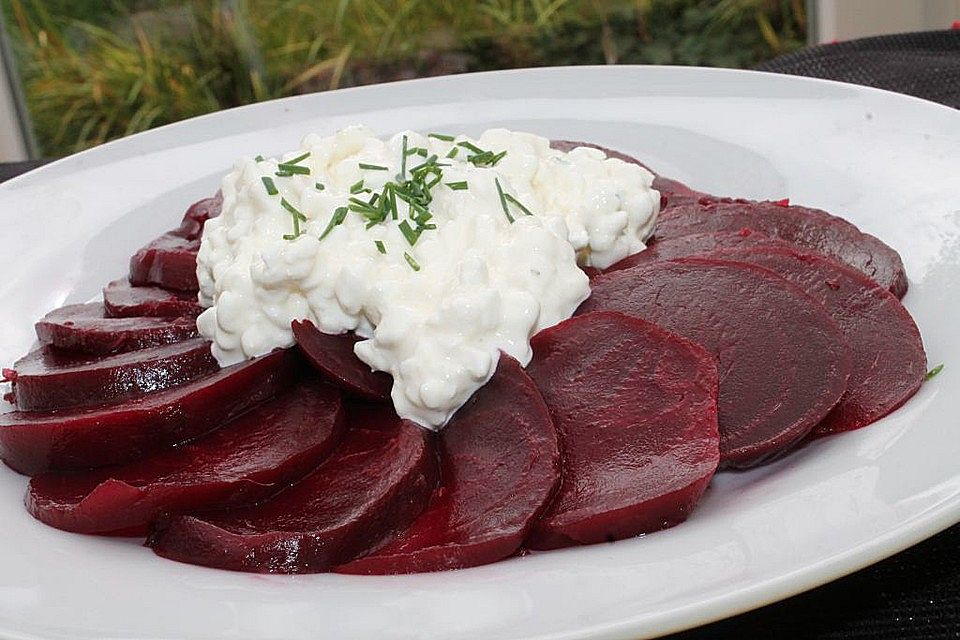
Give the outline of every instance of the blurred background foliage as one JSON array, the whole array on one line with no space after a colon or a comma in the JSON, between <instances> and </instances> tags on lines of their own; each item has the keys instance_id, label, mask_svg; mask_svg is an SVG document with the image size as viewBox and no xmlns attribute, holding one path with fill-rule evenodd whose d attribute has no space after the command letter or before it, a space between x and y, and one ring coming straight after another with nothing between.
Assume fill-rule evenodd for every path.
<instances>
[{"instance_id":1,"label":"blurred background foliage","mask_svg":"<svg viewBox=\"0 0 960 640\"><path fill-rule=\"evenodd\" d=\"M41 154L62 155L146 129L204 113L266 99L342 87L423 76L505 68L577 64L668 64L747 67L805 44L804 0L0 0Z\"/></svg>"}]
</instances>

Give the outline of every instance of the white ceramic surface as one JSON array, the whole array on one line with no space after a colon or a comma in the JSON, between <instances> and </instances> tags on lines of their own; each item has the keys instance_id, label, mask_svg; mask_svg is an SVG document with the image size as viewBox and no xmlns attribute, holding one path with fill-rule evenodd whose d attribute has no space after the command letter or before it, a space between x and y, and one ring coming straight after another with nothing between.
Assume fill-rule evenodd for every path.
<instances>
[{"instance_id":1,"label":"white ceramic surface","mask_svg":"<svg viewBox=\"0 0 960 640\"><path fill-rule=\"evenodd\" d=\"M32 521L21 506L25 479L0 469L0 637L14 639L372 639L419 638L469 639L624 639L661 634L746 610L820 584L894 553L960 520L960 340L960 112L906 97L842 84L757 73L681 68L582 68L490 73L414 81L306 96L241 108L169 126L76 155L0 186L0 362L8 364L32 343L32 321L56 305L92 298L104 283L124 273L129 254L144 242L175 224L186 205L212 192L237 155L273 154L295 146L302 134L362 122L385 134L404 128L477 133L485 127L504 126L561 138L589 140L637 155L655 169L705 191L759 198L787 198L843 215L901 251L911 280L905 302L921 327L931 364L946 362L946 369L903 408L871 428L818 442L775 464L748 473L720 475L688 523L641 539L535 555L475 569L438 574L376 578L330 575L290 577L245 575L188 566L159 559L135 542L65 534Z\"/></svg>"}]
</instances>

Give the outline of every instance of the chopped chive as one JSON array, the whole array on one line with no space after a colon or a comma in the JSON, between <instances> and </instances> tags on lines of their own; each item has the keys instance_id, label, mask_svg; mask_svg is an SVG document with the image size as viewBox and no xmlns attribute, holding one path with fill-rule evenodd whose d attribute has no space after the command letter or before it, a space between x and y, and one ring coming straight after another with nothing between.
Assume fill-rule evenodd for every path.
<instances>
[{"instance_id":1,"label":"chopped chive","mask_svg":"<svg viewBox=\"0 0 960 640\"><path fill-rule=\"evenodd\" d=\"M279 192L275 185L274 181L268 176L263 176L262 181L266 190L269 195L273 196L278 194Z\"/></svg>"},{"instance_id":2,"label":"chopped chive","mask_svg":"<svg viewBox=\"0 0 960 640\"><path fill-rule=\"evenodd\" d=\"M422 157L426 157L428 152L426 148L418 148L416 153Z\"/></svg>"},{"instance_id":3,"label":"chopped chive","mask_svg":"<svg viewBox=\"0 0 960 640\"><path fill-rule=\"evenodd\" d=\"M455 146L454 145L446 155L445 157L448 158L454 158L457 154L459 150L459 148Z\"/></svg>"},{"instance_id":4,"label":"chopped chive","mask_svg":"<svg viewBox=\"0 0 960 640\"><path fill-rule=\"evenodd\" d=\"M318 239L322 240L337 226L341 224L345 219L348 212L347 207L339 207L334 212L329 223L324 231Z\"/></svg>"},{"instance_id":5,"label":"chopped chive","mask_svg":"<svg viewBox=\"0 0 960 640\"><path fill-rule=\"evenodd\" d=\"M530 216L534 214L516 198L507 192L504 196L508 201L514 204L522 210L525 214Z\"/></svg>"},{"instance_id":6,"label":"chopped chive","mask_svg":"<svg viewBox=\"0 0 960 640\"><path fill-rule=\"evenodd\" d=\"M511 224L514 223L514 219L510 214L505 194L501 186L497 177L495 177L495 183L499 196L501 206L508 220Z\"/></svg>"},{"instance_id":7,"label":"chopped chive","mask_svg":"<svg viewBox=\"0 0 960 640\"><path fill-rule=\"evenodd\" d=\"M278 169L283 172L291 175L295 174L302 175L309 175L311 172L309 168L297 165L282 163L278 165Z\"/></svg>"},{"instance_id":8,"label":"chopped chive","mask_svg":"<svg viewBox=\"0 0 960 640\"><path fill-rule=\"evenodd\" d=\"M404 258L414 271L419 272L421 268L419 264L415 260L412 256L405 252L403 254Z\"/></svg>"},{"instance_id":9,"label":"chopped chive","mask_svg":"<svg viewBox=\"0 0 960 640\"><path fill-rule=\"evenodd\" d=\"M361 180L354 184L350 188L350 193L355 194L360 193L363 189L364 182L362 178Z\"/></svg>"},{"instance_id":10,"label":"chopped chive","mask_svg":"<svg viewBox=\"0 0 960 640\"><path fill-rule=\"evenodd\" d=\"M388 169L387 167L379 165L364 163L360 162L359 165L359 169L370 170L387 171Z\"/></svg>"},{"instance_id":11,"label":"chopped chive","mask_svg":"<svg viewBox=\"0 0 960 640\"><path fill-rule=\"evenodd\" d=\"M481 154L485 151L481 149L468 141L462 141L457 143L457 145L465 148L477 154Z\"/></svg>"},{"instance_id":12,"label":"chopped chive","mask_svg":"<svg viewBox=\"0 0 960 640\"><path fill-rule=\"evenodd\" d=\"M295 165L304 160L310 156L310 152L307 152L291 160L285 161L281 164Z\"/></svg>"},{"instance_id":13,"label":"chopped chive","mask_svg":"<svg viewBox=\"0 0 960 640\"><path fill-rule=\"evenodd\" d=\"M405 219L397 226L407 241L411 246L415 245L419 237L419 231L413 229Z\"/></svg>"},{"instance_id":14,"label":"chopped chive","mask_svg":"<svg viewBox=\"0 0 960 640\"><path fill-rule=\"evenodd\" d=\"M396 199L396 189L390 189L390 213L393 220L398 220L398 211Z\"/></svg>"},{"instance_id":15,"label":"chopped chive","mask_svg":"<svg viewBox=\"0 0 960 640\"><path fill-rule=\"evenodd\" d=\"M455 140L454 136L436 133L428 133L428 138L434 138L442 141L451 142Z\"/></svg>"},{"instance_id":16,"label":"chopped chive","mask_svg":"<svg viewBox=\"0 0 960 640\"><path fill-rule=\"evenodd\" d=\"M265 160L264 156L260 155L256 155L254 159L256 163L262 162Z\"/></svg>"},{"instance_id":17,"label":"chopped chive","mask_svg":"<svg viewBox=\"0 0 960 640\"><path fill-rule=\"evenodd\" d=\"M401 168L400 172L398 175L398 180L402 181L405 180L406 170L406 164L408 140L407 136L403 134L402 141Z\"/></svg>"},{"instance_id":18,"label":"chopped chive","mask_svg":"<svg viewBox=\"0 0 960 640\"><path fill-rule=\"evenodd\" d=\"M276 177L290 177L294 174L292 172L284 170L280 171L275 172Z\"/></svg>"},{"instance_id":19,"label":"chopped chive","mask_svg":"<svg viewBox=\"0 0 960 640\"><path fill-rule=\"evenodd\" d=\"M458 182L451 182L445 183L450 189L455 190L468 190L468 181L460 181Z\"/></svg>"},{"instance_id":20,"label":"chopped chive","mask_svg":"<svg viewBox=\"0 0 960 640\"><path fill-rule=\"evenodd\" d=\"M291 213L296 220L301 221L306 221L307 217L295 207L284 198L281 198L281 204L287 211Z\"/></svg>"},{"instance_id":21,"label":"chopped chive","mask_svg":"<svg viewBox=\"0 0 960 640\"><path fill-rule=\"evenodd\" d=\"M316 190L321 191L325 190L325 186L319 182L316 182L315 185Z\"/></svg>"},{"instance_id":22,"label":"chopped chive","mask_svg":"<svg viewBox=\"0 0 960 640\"><path fill-rule=\"evenodd\" d=\"M383 242L379 240L375 240L374 242L380 254L386 254L386 250L385 246Z\"/></svg>"},{"instance_id":23,"label":"chopped chive","mask_svg":"<svg viewBox=\"0 0 960 640\"><path fill-rule=\"evenodd\" d=\"M936 376L942 371L944 367L943 362L928 371L924 377L924 382L928 381L932 379Z\"/></svg>"}]
</instances>

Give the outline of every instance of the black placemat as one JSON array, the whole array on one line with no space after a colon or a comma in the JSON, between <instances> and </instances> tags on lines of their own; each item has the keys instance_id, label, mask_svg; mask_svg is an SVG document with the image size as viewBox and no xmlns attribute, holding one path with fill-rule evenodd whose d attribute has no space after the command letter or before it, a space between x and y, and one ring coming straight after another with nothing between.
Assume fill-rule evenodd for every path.
<instances>
[{"instance_id":1,"label":"black placemat","mask_svg":"<svg viewBox=\"0 0 960 640\"><path fill-rule=\"evenodd\" d=\"M812 47L779 57L758 66L759 70L770 71L842 81L899 92L960 108L960 28L951 30L913 33L874 37Z\"/></svg>"}]
</instances>

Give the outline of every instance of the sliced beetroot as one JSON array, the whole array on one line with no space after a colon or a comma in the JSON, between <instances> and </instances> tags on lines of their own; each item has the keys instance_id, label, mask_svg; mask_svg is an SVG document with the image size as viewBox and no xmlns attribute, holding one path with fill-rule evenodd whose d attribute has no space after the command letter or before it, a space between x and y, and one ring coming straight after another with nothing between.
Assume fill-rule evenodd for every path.
<instances>
[{"instance_id":1,"label":"sliced beetroot","mask_svg":"<svg viewBox=\"0 0 960 640\"><path fill-rule=\"evenodd\" d=\"M207 433L271 397L291 383L297 370L299 359L293 350L279 350L259 358L226 368L208 376L170 389L111 405L46 412L16 412L0 413L0 458L14 470L30 475L48 471L77 470L128 462Z\"/></svg>"},{"instance_id":2,"label":"sliced beetroot","mask_svg":"<svg viewBox=\"0 0 960 640\"><path fill-rule=\"evenodd\" d=\"M875 237L865 233L849 222L820 210L786 204L785 202L759 202L727 199L715 200L704 198L697 202L684 203L661 212L655 232L656 238L661 239L696 233L750 229L794 243L803 248L814 251L857 269L900 298L906 293L908 285L906 274L899 253Z\"/></svg>"},{"instance_id":3,"label":"sliced beetroot","mask_svg":"<svg viewBox=\"0 0 960 640\"><path fill-rule=\"evenodd\" d=\"M210 350L210 342L197 338L178 343L118 354L104 358L67 352L47 346L40 347L14 364L16 376L13 386L17 408L23 411L40 411L115 402L166 389L216 371L219 367Z\"/></svg>"},{"instance_id":4,"label":"sliced beetroot","mask_svg":"<svg viewBox=\"0 0 960 640\"><path fill-rule=\"evenodd\" d=\"M36 333L41 343L68 350L97 355L106 355L174 343L198 336L195 319L191 317L169 318L106 318L104 308L100 302L65 306L50 312L35 325Z\"/></svg>"},{"instance_id":5,"label":"sliced beetroot","mask_svg":"<svg viewBox=\"0 0 960 640\"><path fill-rule=\"evenodd\" d=\"M645 250L629 256L607 268L604 272L611 272L657 261L703 255L721 249L757 246L796 247L793 243L767 236L765 234L747 229L734 232L713 232L693 234L654 240Z\"/></svg>"},{"instance_id":6,"label":"sliced beetroot","mask_svg":"<svg viewBox=\"0 0 960 640\"><path fill-rule=\"evenodd\" d=\"M410 422L399 420L389 407L382 405L372 413L367 413L362 420L352 414L349 429L338 449L313 473L271 499L258 505L202 515L182 516L159 522L148 543L159 555L179 561L227 569L264 573L309 573L325 571L366 552L409 525L425 507L435 484L436 464L431 435Z\"/></svg>"},{"instance_id":7,"label":"sliced beetroot","mask_svg":"<svg viewBox=\"0 0 960 640\"><path fill-rule=\"evenodd\" d=\"M200 238L192 239L182 237L173 231L160 236L137 251L130 259L129 280L135 286L155 285L168 289L192 292L196 292L199 287L196 272Z\"/></svg>"},{"instance_id":8,"label":"sliced beetroot","mask_svg":"<svg viewBox=\"0 0 960 640\"><path fill-rule=\"evenodd\" d=\"M655 323L704 346L720 360L719 413L721 466L741 468L757 465L787 451L811 431L836 404L846 388L851 366L851 356L841 331L820 304L796 286L768 270L744 263L688 258L643 265L598 276L592 282L592 296L579 308L578 313L606 310L623 312Z\"/></svg>"},{"instance_id":9,"label":"sliced beetroot","mask_svg":"<svg viewBox=\"0 0 960 640\"><path fill-rule=\"evenodd\" d=\"M384 401L389 400L392 386L392 377L384 372L372 371L369 366L358 358L354 352L354 344L362 339L351 333L334 335L322 333L311 321L293 321L291 326L297 343L307 360L327 379L347 393L355 396L372 400Z\"/></svg>"},{"instance_id":10,"label":"sliced beetroot","mask_svg":"<svg viewBox=\"0 0 960 640\"><path fill-rule=\"evenodd\" d=\"M180 225L175 231L178 236L188 239L199 239L202 235L204 224L209 219L220 215L223 201L222 192L218 191L214 196L199 201L190 206L185 213Z\"/></svg>"},{"instance_id":11,"label":"sliced beetroot","mask_svg":"<svg viewBox=\"0 0 960 640\"><path fill-rule=\"evenodd\" d=\"M179 291L173 291L153 286L132 286L127 278L110 282L103 291L105 315L112 318L125 317L166 317L197 316L202 310L198 302L196 294Z\"/></svg>"},{"instance_id":12,"label":"sliced beetroot","mask_svg":"<svg viewBox=\"0 0 960 640\"><path fill-rule=\"evenodd\" d=\"M67 475L45 474L35 477L30 483L26 500L27 508L34 517L55 528L82 533L100 533L122 531L126 534L145 533L147 525L161 514L247 503L266 498L311 470L331 451L341 435L345 423L339 391L316 378L300 384L244 414L210 434L192 442L124 466Z\"/></svg>"},{"instance_id":13,"label":"sliced beetroot","mask_svg":"<svg viewBox=\"0 0 960 640\"><path fill-rule=\"evenodd\" d=\"M592 143L578 141L560 140L553 140L549 143L552 148L560 151L567 152L579 147L587 147L602 151L609 157L614 158L643 167L655 175L652 187L661 194L661 209L683 202L695 201L709 194L697 191L678 181L657 174L637 159L624 153Z\"/></svg>"},{"instance_id":14,"label":"sliced beetroot","mask_svg":"<svg viewBox=\"0 0 960 640\"><path fill-rule=\"evenodd\" d=\"M339 568L339 572L357 574L400 574L477 566L505 558L516 552L553 493L559 478L559 457L557 436L548 411L539 392L517 362L502 354L496 373L455 415L441 433L441 486L422 515L407 529L383 548Z\"/></svg>"},{"instance_id":15,"label":"sliced beetroot","mask_svg":"<svg viewBox=\"0 0 960 640\"><path fill-rule=\"evenodd\" d=\"M811 434L817 436L860 428L878 420L903 404L920 388L926 371L926 358L919 330L910 315L896 297L858 271L816 254L800 252L790 248L757 246L713 252L712 258L752 263L771 270L794 283L822 303L840 328L850 346L853 365L846 392L834 408Z\"/></svg>"},{"instance_id":16,"label":"sliced beetroot","mask_svg":"<svg viewBox=\"0 0 960 640\"><path fill-rule=\"evenodd\" d=\"M545 549L622 539L672 526L686 519L710 482L720 460L717 414L718 371L713 355L694 343L670 333L653 324L620 313L600 312L577 316L538 333L532 340L534 359L526 370L542 393L560 437L563 471L560 487L547 512L538 521L526 543L530 548Z\"/></svg>"}]
</instances>

